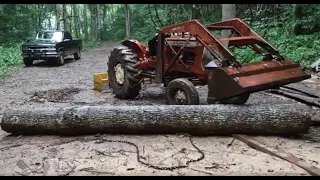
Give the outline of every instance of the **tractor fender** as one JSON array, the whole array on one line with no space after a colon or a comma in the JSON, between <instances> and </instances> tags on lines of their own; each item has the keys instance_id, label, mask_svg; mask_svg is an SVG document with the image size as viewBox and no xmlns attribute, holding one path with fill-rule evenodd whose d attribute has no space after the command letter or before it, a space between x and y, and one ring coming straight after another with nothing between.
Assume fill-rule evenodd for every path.
<instances>
[{"instance_id":1,"label":"tractor fender","mask_svg":"<svg viewBox=\"0 0 320 180\"><path fill-rule=\"evenodd\" d=\"M123 45L131 49L136 53L138 54L138 56L142 58L146 52L146 48L143 44L136 40L126 40L122 42L122 46Z\"/></svg>"}]
</instances>

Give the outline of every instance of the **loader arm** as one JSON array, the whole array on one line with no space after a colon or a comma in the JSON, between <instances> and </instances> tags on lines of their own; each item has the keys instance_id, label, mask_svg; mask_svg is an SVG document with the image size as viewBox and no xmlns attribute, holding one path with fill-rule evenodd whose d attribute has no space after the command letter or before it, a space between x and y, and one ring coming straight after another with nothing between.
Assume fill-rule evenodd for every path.
<instances>
[{"instance_id":1,"label":"loader arm","mask_svg":"<svg viewBox=\"0 0 320 180\"><path fill-rule=\"evenodd\" d=\"M184 22L177 24L168 26L161 28L160 32L165 34L168 33L185 33L187 32L196 37L198 41L210 51L214 56L218 56L217 58L221 61L229 61L231 65L232 64L236 62L236 59L233 53L226 47L215 37L214 37L208 29L202 25L196 20L192 20Z\"/></svg>"},{"instance_id":2,"label":"loader arm","mask_svg":"<svg viewBox=\"0 0 320 180\"><path fill-rule=\"evenodd\" d=\"M264 49L269 53L273 55L275 55L281 58L279 51L275 48L269 43L261 36L257 33L244 22L238 18L228 20L219 22L211 24L206 26L208 30L224 30L228 29L233 31L240 35L240 37L236 37L224 38L220 39L220 41L229 41L229 45L232 46L243 46L247 45L252 47L252 49L258 53L262 53L262 51L254 44L257 44Z\"/></svg>"}]
</instances>

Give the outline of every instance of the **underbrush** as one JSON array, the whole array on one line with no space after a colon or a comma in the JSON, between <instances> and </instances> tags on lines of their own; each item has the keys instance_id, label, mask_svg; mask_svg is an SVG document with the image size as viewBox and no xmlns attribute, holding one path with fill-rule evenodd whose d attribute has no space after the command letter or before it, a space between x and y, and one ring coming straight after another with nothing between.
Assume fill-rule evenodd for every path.
<instances>
[{"instance_id":1,"label":"underbrush","mask_svg":"<svg viewBox=\"0 0 320 180\"><path fill-rule=\"evenodd\" d=\"M20 48L20 44L17 44L6 47L0 46L0 76L2 76L6 74L10 68L8 67L13 67L17 65L22 64L22 59L20 53L21 53Z\"/></svg>"},{"instance_id":2,"label":"underbrush","mask_svg":"<svg viewBox=\"0 0 320 180\"><path fill-rule=\"evenodd\" d=\"M98 47L102 45L102 42L100 41L85 41L87 42L83 42L83 50L85 51L91 48L93 48Z\"/></svg>"}]
</instances>

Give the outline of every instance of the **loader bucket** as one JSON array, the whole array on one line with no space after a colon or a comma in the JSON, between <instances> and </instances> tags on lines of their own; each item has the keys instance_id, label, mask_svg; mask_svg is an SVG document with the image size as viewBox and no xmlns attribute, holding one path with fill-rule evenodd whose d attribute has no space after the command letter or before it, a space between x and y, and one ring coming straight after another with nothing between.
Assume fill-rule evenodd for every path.
<instances>
[{"instance_id":1,"label":"loader bucket","mask_svg":"<svg viewBox=\"0 0 320 180\"><path fill-rule=\"evenodd\" d=\"M304 72L300 64L296 64L292 62L287 60L281 61L271 60L273 61L265 61L245 64L238 68L231 67L221 68L215 68L209 72L208 83L208 98L215 100L221 100L240 95L246 93L251 93L269 89L278 87L284 85L301 81L306 79L311 78L311 75Z\"/></svg>"}]
</instances>

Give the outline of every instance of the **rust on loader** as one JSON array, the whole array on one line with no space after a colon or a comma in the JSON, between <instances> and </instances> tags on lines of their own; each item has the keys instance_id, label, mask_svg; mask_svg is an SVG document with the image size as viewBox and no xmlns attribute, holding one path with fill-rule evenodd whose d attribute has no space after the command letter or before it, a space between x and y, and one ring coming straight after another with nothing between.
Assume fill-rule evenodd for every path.
<instances>
[{"instance_id":1,"label":"rust on loader","mask_svg":"<svg viewBox=\"0 0 320 180\"><path fill-rule=\"evenodd\" d=\"M159 83L163 83L166 88L165 98L167 104L175 104L184 105L199 104L199 100L198 93L195 86L200 85L208 85L208 103L245 104L251 93L278 87L288 84L298 82L310 78L310 74L306 73L300 65L284 57L269 43L239 18L229 20L211 24L205 26L194 20L184 22L164 27L149 41L147 46L135 40L125 40L122 45L116 48L111 52L108 63L109 85L116 97L123 99L132 99L137 97L141 88L141 82L146 78L153 79L153 82ZM243 46L251 48L256 53L262 55L262 60L257 62L242 64L241 59L237 59L231 48L243 47ZM223 35L222 31L230 31L228 36Z\"/></svg>"}]
</instances>

